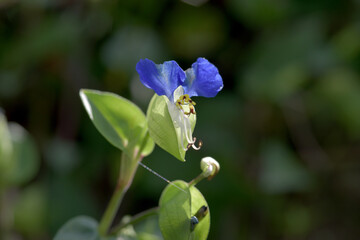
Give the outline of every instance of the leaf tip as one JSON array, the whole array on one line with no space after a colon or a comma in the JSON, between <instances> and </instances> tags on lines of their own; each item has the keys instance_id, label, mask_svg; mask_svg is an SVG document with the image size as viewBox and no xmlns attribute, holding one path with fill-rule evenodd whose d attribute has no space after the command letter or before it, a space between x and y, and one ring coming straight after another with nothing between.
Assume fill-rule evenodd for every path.
<instances>
[{"instance_id":1,"label":"leaf tip","mask_svg":"<svg viewBox=\"0 0 360 240\"><path fill-rule=\"evenodd\" d=\"M84 91L86 89L81 89L79 93L81 99L85 108L88 113L91 120L93 120L93 115L91 106L89 101Z\"/></svg>"}]
</instances>

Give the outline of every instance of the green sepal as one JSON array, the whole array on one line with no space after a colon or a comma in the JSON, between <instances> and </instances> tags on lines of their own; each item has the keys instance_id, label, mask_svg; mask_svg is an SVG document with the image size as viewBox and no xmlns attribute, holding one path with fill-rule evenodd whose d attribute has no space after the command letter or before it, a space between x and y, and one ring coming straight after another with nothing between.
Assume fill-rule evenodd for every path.
<instances>
[{"instance_id":1,"label":"green sepal","mask_svg":"<svg viewBox=\"0 0 360 240\"><path fill-rule=\"evenodd\" d=\"M150 135L157 145L181 161L185 161L186 152L183 147L187 148L187 143L185 138L183 136L183 142L181 145L181 131L180 127L176 125L172 119L170 114L168 105L173 104L173 109L176 108L175 104L169 101L169 99L165 96L159 96L155 93L148 107L147 114L148 126ZM196 115L192 114L189 118L191 126L193 132L196 122Z\"/></svg>"},{"instance_id":2,"label":"green sepal","mask_svg":"<svg viewBox=\"0 0 360 240\"><path fill-rule=\"evenodd\" d=\"M124 152L129 156L131 156L135 153L139 153L143 156L149 155L153 150L154 146L154 142L148 135L146 120L144 113L132 102L124 98L113 93L97 91L95 90L82 89L80 92L80 96L84 106L91 120L100 133L113 145Z\"/></svg>"},{"instance_id":3,"label":"green sepal","mask_svg":"<svg viewBox=\"0 0 360 240\"><path fill-rule=\"evenodd\" d=\"M179 180L172 182L177 186L176 187L171 184L166 187L162 193L159 203L160 208L159 213L159 226L165 240L181 240L186 239L199 240L203 240L207 239L210 227L210 212L207 213L199 222L195 227L193 231L191 231L190 222L191 217L195 215L202 206L209 208L205 199L199 190L195 186L190 187L186 182ZM184 191L179 190L177 187L181 188Z\"/></svg>"}]
</instances>

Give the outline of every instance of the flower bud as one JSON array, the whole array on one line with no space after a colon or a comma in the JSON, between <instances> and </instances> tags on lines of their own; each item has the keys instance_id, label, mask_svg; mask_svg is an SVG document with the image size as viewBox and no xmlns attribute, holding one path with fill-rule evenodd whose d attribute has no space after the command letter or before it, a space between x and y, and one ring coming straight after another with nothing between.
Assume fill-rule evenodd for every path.
<instances>
[{"instance_id":1,"label":"flower bud","mask_svg":"<svg viewBox=\"0 0 360 240\"><path fill-rule=\"evenodd\" d=\"M220 169L220 165L219 164L214 158L210 157L206 157L201 159L200 167L203 172L204 176L208 178L208 180L210 180L218 173Z\"/></svg>"}]
</instances>

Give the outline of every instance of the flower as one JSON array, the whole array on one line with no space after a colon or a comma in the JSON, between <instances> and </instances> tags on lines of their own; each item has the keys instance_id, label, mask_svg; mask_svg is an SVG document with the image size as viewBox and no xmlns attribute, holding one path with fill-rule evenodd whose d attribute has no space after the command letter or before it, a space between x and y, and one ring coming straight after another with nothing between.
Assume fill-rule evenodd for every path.
<instances>
[{"instance_id":1,"label":"flower","mask_svg":"<svg viewBox=\"0 0 360 240\"><path fill-rule=\"evenodd\" d=\"M195 102L190 98L194 96L211 97L215 97L219 91L223 88L223 81L216 67L204 58L198 58L196 62L191 65L193 66L185 71L174 61L167 61L162 64L156 64L152 61L148 59L142 59L136 64L136 69L140 77L141 82L148 88L153 89L157 95L161 96L164 95L168 98L168 108L171 118L174 123L174 126L180 128L181 134L181 146L185 151L191 146L196 149L202 146L196 147L194 144L197 139L192 137L192 130L190 120L191 114L196 115L195 108ZM183 139L186 139L187 146L185 148Z\"/></svg>"},{"instance_id":2,"label":"flower","mask_svg":"<svg viewBox=\"0 0 360 240\"><path fill-rule=\"evenodd\" d=\"M143 59L138 62L136 66L136 69L140 76L141 82L147 87L153 89L159 96L166 95L173 102L173 92L180 86L182 86L184 90L184 94L188 94L190 98L191 96L215 97L219 91L223 88L223 82L217 68L207 60L204 58L198 58L196 62L192 64L192 68L183 71L179 65L174 61L167 61L162 64L156 64L152 61L148 59Z\"/></svg>"}]
</instances>

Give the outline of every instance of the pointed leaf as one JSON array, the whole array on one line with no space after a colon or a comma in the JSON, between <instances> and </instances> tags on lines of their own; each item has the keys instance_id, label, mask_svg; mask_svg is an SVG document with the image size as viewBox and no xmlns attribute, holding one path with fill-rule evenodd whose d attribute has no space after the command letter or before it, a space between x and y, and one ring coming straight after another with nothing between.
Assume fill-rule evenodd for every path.
<instances>
[{"instance_id":1,"label":"pointed leaf","mask_svg":"<svg viewBox=\"0 0 360 240\"><path fill-rule=\"evenodd\" d=\"M130 101L122 97L112 93L84 89L80 91L80 96L86 110L91 120L102 135L112 144L130 156L132 156L133 152L140 150L144 157L152 152L154 145L152 139L147 136L147 127L145 115L143 113L137 106Z\"/></svg>"}]
</instances>

